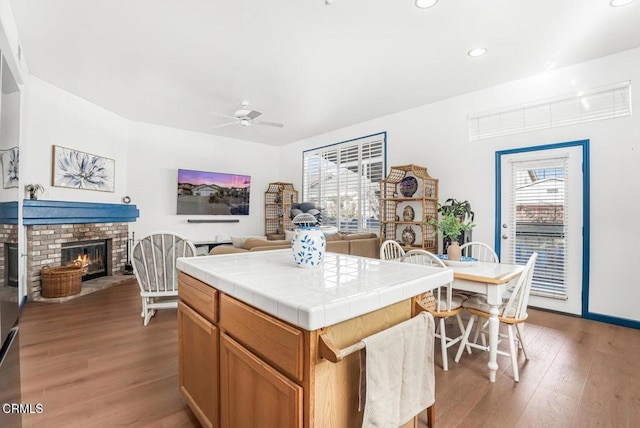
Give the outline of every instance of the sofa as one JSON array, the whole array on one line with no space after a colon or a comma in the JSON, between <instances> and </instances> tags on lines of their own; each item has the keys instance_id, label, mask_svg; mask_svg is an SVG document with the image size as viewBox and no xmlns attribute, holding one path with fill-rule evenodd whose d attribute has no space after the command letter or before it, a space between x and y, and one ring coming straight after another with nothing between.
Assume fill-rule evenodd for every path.
<instances>
[{"instance_id":1,"label":"sofa","mask_svg":"<svg viewBox=\"0 0 640 428\"><path fill-rule=\"evenodd\" d=\"M326 236L327 245L326 250L331 252L354 255L373 258L379 258L379 239L375 233L356 233L350 234L340 233L337 233ZM291 248L291 240L269 240L258 238L248 238L239 246L217 246L211 249L209 255L240 253L252 251L262 251L278 249L287 249Z\"/></svg>"}]
</instances>

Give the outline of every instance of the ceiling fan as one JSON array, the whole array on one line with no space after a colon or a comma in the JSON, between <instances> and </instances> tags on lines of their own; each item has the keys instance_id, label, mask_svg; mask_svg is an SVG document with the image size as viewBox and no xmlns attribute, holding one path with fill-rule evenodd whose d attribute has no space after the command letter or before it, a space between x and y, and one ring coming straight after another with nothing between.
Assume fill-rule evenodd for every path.
<instances>
[{"instance_id":1,"label":"ceiling fan","mask_svg":"<svg viewBox=\"0 0 640 428\"><path fill-rule=\"evenodd\" d=\"M229 119L232 121L213 126L213 128L218 128L238 124L245 126L255 125L277 127L282 128L284 125L280 123L261 121L255 119L263 113L249 108L249 101L242 101L240 108L234 112L232 116L215 112L212 113L223 118Z\"/></svg>"}]
</instances>

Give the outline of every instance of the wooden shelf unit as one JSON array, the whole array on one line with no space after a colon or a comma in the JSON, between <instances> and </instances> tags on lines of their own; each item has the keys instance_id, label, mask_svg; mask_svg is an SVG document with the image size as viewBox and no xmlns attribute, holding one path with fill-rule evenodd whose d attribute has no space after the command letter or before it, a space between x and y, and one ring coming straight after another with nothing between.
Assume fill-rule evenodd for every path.
<instances>
[{"instance_id":1,"label":"wooden shelf unit","mask_svg":"<svg viewBox=\"0 0 640 428\"><path fill-rule=\"evenodd\" d=\"M292 225L290 217L291 205L298 202L298 193L295 189L292 183L276 182L269 183L268 189L265 193L265 235L271 239L284 239L285 230L292 230Z\"/></svg>"},{"instance_id":2,"label":"wooden shelf unit","mask_svg":"<svg viewBox=\"0 0 640 428\"><path fill-rule=\"evenodd\" d=\"M437 254L438 238L435 234L436 227L426 224L427 220L432 218L437 219L438 209L438 180L428 175L427 168L411 164L391 167L388 175L381 183L380 236L381 241L392 239L398 241L406 251L413 249L423 249ZM417 180L417 190L410 196L404 196L401 190L404 178L412 176ZM415 241L411 243L402 240L402 233L409 228L415 235ZM415 217L411 220L404 218L404 210L411 206Z\"/></svg>"}]
</instances>

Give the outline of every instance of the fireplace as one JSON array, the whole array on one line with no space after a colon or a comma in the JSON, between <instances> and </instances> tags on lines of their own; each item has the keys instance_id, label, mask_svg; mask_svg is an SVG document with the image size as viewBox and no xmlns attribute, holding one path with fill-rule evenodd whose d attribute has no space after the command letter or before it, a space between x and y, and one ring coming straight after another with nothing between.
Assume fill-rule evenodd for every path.
<instances>
[{"instance_id":1,"label":"fireplace","mask_svg":"<svg viewBox=\"0 0 640 428\"><path fill-rule=\"evenodd\" d=\"M108 275L108 261L110 257L107 256L109 246L107 238L106 239L93 240L63 243L61 246L61 265L64 266L77 262L82 264L84 272L83 271L82 281L86 281L92 279Z\"/></svg>"},{"instance_id":2,"label":"fireplace","mask_svg":"<svg viewBox=\"0 0 640 428\"><path fill-rule=\"evenodd\" d=\"M4 243L4 275L5 285L18 288L18 243Z\"/></svg>"}]
</instances>

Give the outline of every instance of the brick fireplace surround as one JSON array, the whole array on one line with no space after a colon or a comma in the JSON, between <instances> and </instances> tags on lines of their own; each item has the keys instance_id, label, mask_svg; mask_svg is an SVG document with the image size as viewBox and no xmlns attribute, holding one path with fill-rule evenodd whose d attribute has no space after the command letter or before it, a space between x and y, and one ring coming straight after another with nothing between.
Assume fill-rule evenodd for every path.
<instances>
[{"instance_id":1,"label":"brick fireplace surround","mask_svg":"<svg viewBox=\"0 0 640 428\"><path fill-rule=\"evenodd\" d=\"M126 249L128 233L128 223L96 223L94 224L64 224L27 226L26 230L27 244L27 292L28 298L37 300L41 291L41 269L46 266L54 267L61 266L61 248L63 243L101 239L107 239L107 254L109 254L107 276L122 273L126 260Z\"/></svg>"},{"instance_id":2,"label":"brick fireplace surround","mask_svg":"<svg viewBox=\"0 0 640 428\"><path fill-rule=\"evenodd\" d=\"M139 215L136 205L88 203L59 201L24 200L23 219L26 232L26 293L30 300L55 300L41 298L41 269L45 266L56 267L61 265L61 244L99 239L107 241L108 268L106 277L94 279L83 283L83 289L90 283L97 281L116 283L133 277L122 275L127 258L128 223L136 220Z\"/></svg>"}]
</instances>

